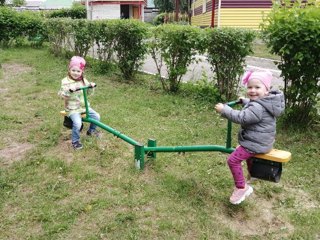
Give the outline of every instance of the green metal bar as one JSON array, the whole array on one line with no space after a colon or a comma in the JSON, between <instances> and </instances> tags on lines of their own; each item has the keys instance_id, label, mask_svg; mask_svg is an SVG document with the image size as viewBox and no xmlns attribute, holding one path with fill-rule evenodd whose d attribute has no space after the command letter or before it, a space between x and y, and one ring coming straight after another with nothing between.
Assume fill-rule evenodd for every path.
<instances>
[{"instance_id":1,"label":"green metal bar","mask_svg":"<svg viewBox=\"0 0 320 240\"><path fill-rule=\"evenodd\" d=\"M226 144L226 148L231 148L232 142L232 136L231 138L232 132L232 123L229 119L228 121L227 126L227 133Z\"/></svg>"},{"instance_id":2,"label":"green metal bar","mask_svg":"<svg viewBox=\"0 0 320 240\"><path fill-rule=\"evenodd\" d=\"M140 145L140 143L129 137L114 129L104 124L99 121L96 120L89 117L87 117L83 119L84 122L88 122L92 123L105 130L120 138L130 144L135 145Z\"/></svg>"},{"instance_id":3,"label":"green metal bar","mask_svg":"<svg viewBox=\"0 0 320 240\"><path fill-rule=\"evenodd\" d=\"M148 139L148 141L147 146L150 147L156 147L157 144L155 139ZM156 157L156 152L147 152L147 157L155 159Z\"/></svg>"},{"instance_id":4,"label":"green metal bar","mask_svg":"<svg viewBox=\"0 0 320 240\"><path fill-rule=\"evenodd\" d=\"M135 149L135 157L134 155L135 161L135 165L137 169L143 170L144 168L144 154L145 156L144 146L140 144L136 145L135 145L134 151Z\"/></svg>"},{"instance_id":5,"label":"green metal bar","mask_svg":"<svg viewBox=\"0 0 320 240\"><path fill-rule=\"evenodd\" d=\"M231 148L232 142L232 123L229 119L227 125L227 131L226 144L226 148ZM227 105L231 107L232 107L240 103L240 101L238 100L230 102L227 103Z\"/></svg>"},{"instance_id":6,"label":"green metal bar","mask_svg":"<svg viewBox=\"0 0 320 240\"><path fill-rule=\"evenodd\" d=\"M236 100L234 101L228 102L227 105L231 107L233 107L238 104L242 102L240 100Z\"/></svg>"},{"instance_id":7,"label":"green metal bar","mask_svg":"<svg viewBox=\"0 0 320 240\"><path fill-rule=\"evenodd\" d=\"M85 91L89 88L88 87L84 87L82 88L81 88L83 92L85 106L86 112L86 118L89 118L89 107L87 99L87 91Z\"/></svg>"},{"instance_id":8,"label":"green metal bar","mask_svg":"<svg viewBox=\"0 0 320 240\"><path fill-rule=\"evenodd\" d=\"M87 93L86 89L90 88L90 86L85 86L80 88L83 92L84 99L86 112L86 117L82 119L85 123L86 122L92 123L105 130L120 138L128 143L133 145L134 146L135 154L134 158L135 162L135 166L139 169L144 169L144 157L145 153L144 150L144 146L139 143L133 139L112 128L109 126L89 117L89 108L87 98Z\"/></svg>"},{"instance_id":9,"label":"green metal bar","mask_svg":"<svg viewBox=\"0 0 320 240\"><path fill-rule=\"evenodd\" d=\"M228 153L232 153L234 150L234 148L227 148L223 146L215 145L195 145L191 146L166 146L160 147L162 146L156 147L144 147L144 151L147 152L187 152L206 151L218 151Z\"/></svg>"}]
</instances>

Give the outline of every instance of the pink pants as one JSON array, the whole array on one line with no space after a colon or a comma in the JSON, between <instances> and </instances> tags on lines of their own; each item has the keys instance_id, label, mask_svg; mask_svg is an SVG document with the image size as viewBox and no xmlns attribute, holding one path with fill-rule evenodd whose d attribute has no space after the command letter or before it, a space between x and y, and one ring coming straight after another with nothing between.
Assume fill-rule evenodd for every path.
<instances>
[{"instance_id":1,"label":"pink pants","mask_svg":"<svg viewBox=\"0 0 320 240\"><path fill-rule=\"evenodd\" d=\"M251 163L251 162L247 160L254 155L256 154L252 153L251 153L241 146L238 146L235 151L230 154L227 160L228 165L233 176L235 185L238 188L244 188L246 183L245 179L243 174L242 165L241 166L242 161L246 160L248 169L250 169Z\"/></svg>"}]
</instances>

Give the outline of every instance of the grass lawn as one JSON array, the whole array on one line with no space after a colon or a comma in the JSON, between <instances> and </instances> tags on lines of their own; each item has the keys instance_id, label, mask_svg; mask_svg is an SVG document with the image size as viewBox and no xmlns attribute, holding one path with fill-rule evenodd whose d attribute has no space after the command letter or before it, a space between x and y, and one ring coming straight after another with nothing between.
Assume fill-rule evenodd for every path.
<instances>
[{"instance_id":1,"label":"grass lawn","mask_svg":"<svg viewBox=\"0 0 320 240\"><path fill-rule=\"evenodd\" d=\"M46 49L15 48L0 50L0 89L2 104L0 115L0 239L62 239L229 239L320 239L320 204L319 149L320 143L319 128L300 133L279 129L275 147L293 152L293 159L285 165L280 183L257 181L253 182L254 192L242 205L232 206L228 200L233 188L232 178L226 163L226 154L215 152L201 152L181 154L173 153L158 153L156 160L147 162L144 172L134 168L133 147L105 131L99 140L81 135L84 149L75 152L71 147L70 130L63 127L59 112L63 107L63 102L57 95L61 80L66 74L67 60L53 57ZM101 121L145 145L148 138L156 138L159 146L209 144L225 145L226 121L213 111L214 103L206 104L190 98L165 94L156 89L151 90L151 84L133 84L121 82L116 75L96 75L88 68L86 78L97 83L95 94L89 98L92 106L101 114ZM234 147L236 143L236 126L234 125ZM141 74L140 79L152 78Z\"/></svg>"}]
</instances>

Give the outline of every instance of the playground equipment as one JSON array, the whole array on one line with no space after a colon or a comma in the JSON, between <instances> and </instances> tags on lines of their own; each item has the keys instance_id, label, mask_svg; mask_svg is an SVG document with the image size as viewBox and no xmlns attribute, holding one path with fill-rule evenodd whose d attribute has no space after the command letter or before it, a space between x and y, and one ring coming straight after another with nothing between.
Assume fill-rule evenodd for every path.
<instances>
[{"instance_id":1,"label":"playground equipment","mask_svg":"<svg viewBox=\"0 0 320 240\"><path fill-rule=\"evenodd\" d=\"M82 115L83 122L92 123L130 144L134 147L134 159L136 168L143 170L145 165L145 157L156 159L156 152L185 152L208 151L215 151L227 153L232 153L235 149L231 145L232 122L228 119L227 127L226 146L216 145L203 145L181 146L157 146L157 141L154 139L148 139L147 147L140 143L120 132L114 129L109 126L89 117L89 109L87 99L87 89L93 87L89 86L85 86L75 90L76 91L82 90L83 92L85 103L86 114ZM282 163L288 162L291 158L291 153L283 150L272 149L269 153L263 154L257 154L251 159L252 163L252 167L250 171L251 176L254 177L270 181L279 182L282 170ZM228 102L227 104L232 107L239 103L239 101ZM61 111L61 115L65 115L65 111Z\"/></svg>"}]
</instances>

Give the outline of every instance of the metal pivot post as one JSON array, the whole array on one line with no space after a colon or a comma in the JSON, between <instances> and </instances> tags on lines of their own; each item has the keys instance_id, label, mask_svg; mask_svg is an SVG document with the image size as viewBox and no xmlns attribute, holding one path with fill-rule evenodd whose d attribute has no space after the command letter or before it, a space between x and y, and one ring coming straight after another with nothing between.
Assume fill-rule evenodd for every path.
<instances>
[{"instance_id":1,"label":"metal pivot post","mask_svg":"<svg viewBox=\"0 0 320 240\"><path fill-rule=\"evenodd\" d=\"M232 123L229 119L227 125L227 130L226 147L227 149L231 148L232 136ZM231 107L232 107L236 105L237 104L241 103L241 100L235 100L237 101L233 101L226 104Z\"/></svg>"},{"instance_id":2,"label":"metal pivot post","mask_svg":"<svg viewBox=\"0 0 320 240\"><path fill-rule=\"evenodd\" d=\"M155 139L148 139L148 141L147 146L150 147L156 147L157 145L157 143ZM156 152L149 151L151 152L147 152L147 157L154 159L156 159Z\"/></svg>"},{"instance_id":3,"label":"metal pivot post","mask_svg":"<svg viewBox=\"0 0 320 240\"><path fill-rule=\"evenodd\" d=\"M226 144L226 148L231 148L231 139L232 127L232 123L229 119L228 121L227 128L227 135Z\"/></svg>"},{"instance_id":4,"label":"metal pivot post","mask_svg":"<svg viewBox=\"0 0 320 240\"><path fill-rule=\"evenodd\" d=\"M142 145L136 144L138 145L134 145L135 157L134 155L135 160L134 158L136 168L142 170L144 169L144 154L145 154L144 150L144 146Z\"/></svg>"},{"instance_id":5,"label":"metal pivot post","mask_svg":"<svg viewBox=\"0 0 320 240\"><path fill-rule=\"evenodd\" d=\"M89 108L87 98L87 88L84 88L82 89L83 93L85 106L86 112L86 118L90 117L89 116Z\"/></svg>"}]
</instances>

